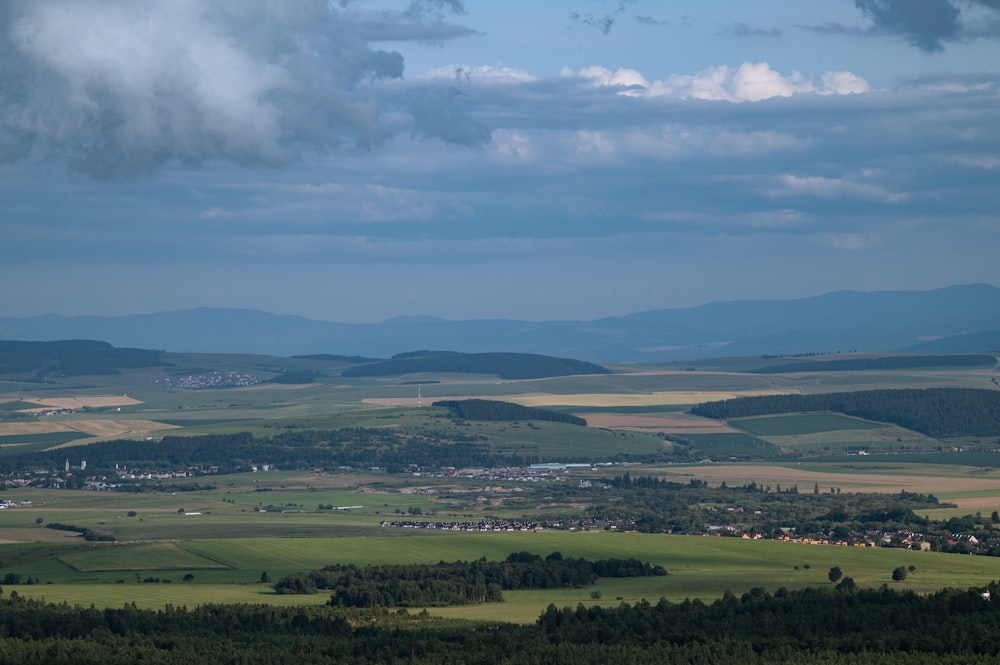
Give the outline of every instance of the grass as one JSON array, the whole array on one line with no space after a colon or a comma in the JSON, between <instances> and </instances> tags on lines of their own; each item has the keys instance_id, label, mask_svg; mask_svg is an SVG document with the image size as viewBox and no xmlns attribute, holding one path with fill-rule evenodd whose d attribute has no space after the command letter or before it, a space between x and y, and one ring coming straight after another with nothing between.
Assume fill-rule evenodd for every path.
<instances>
[{"instance_id":1,"label":"grass","mask_svg":"<svg viewBox=\"0 0 1000 665\"><path fill-rule=\"evenodd\" d=\"M867 430L881 428L886 425L842 415L829 413L821 414L793 415L771 417L746 418L728 421L732 424L754 435L764 437L779 435L785 436L811 434L826 432L838 432L844 430Z\"/></svg>"},{"instance_id":2,"label":"grass","mask_svg":"<svg viewBox=\"0 0 1000 665\"><path fill-rule=\"evenodd\" d=\"M19 595L112 608L133 600L143 607L161 607L167 603L191 606L212 602L259 602L279 604L323 604L325 595L282 596L257 583L265 570L273 581L290 572L304 571L339 562L370 563L435 562L441 560L501 559L513 551L526 550L545 555L554 551L587 558L634 557L667 567L669 576L637 579L602 579L594 588L506 592L504 604L429 609L432 613L443 616L532 622L549 603L574 607L577 603L615 605L623 601L696 598L712 600L729 591L739 595L757 586L774 589L829 585L826 573L835 564L862 586L888 585L922 592L945 587L981 586L1000 577L1000 559L891 549L864 549L723 538L632 534L546 532L503 534L468 534L388 538L208 540L182 543L176 547L196 562L208 561L233 570L177 569L145 570L138 574L174 580L172 584L135 583L136 572L126 568L104 574L105 583L71 581L82 574L66 566L58 579L22 565L20 574L34 574L53 584L17 585ZM132 564L135 552L122 547L104 546L108 553L77 552L64 558L110 564L119 555L123 566ZM890 574L896 566L916 566L904 583L892 583ZM194 583L179 583L185 570L193 571ZM601 591L600 602L590 598L590 591ZM166 557L167 549L152 556ZM49 563L49 575L57 570Z\"/></svg>"},{"instance_id":3,"label":"grass","mask_svg":"<svg viewBox=\"0 0 1000 665\"><path fill-rule=\"evenodd\" d=\"M695 455L704 457L723 458L733 456L744 456L763 457L776 456L780 454L780 450L772 444L762 439L741 433L716 433L712 434L685 434L680 437L692 444Z\"/></svg>"},{"instance_id":4,"label":"grass","mask_svg":"<svg viewBox=\"0 0 1000 665\"><path fill-rule=\"evenodd\" d=\"M190 553L174 543L148 543L111 547L100 547L68 554L58 557L62 562L79 572L116 571L140 571L155 570L164 571L181 570L185 571L224 568L228 566Z\"/></svg>"}]
</instances>

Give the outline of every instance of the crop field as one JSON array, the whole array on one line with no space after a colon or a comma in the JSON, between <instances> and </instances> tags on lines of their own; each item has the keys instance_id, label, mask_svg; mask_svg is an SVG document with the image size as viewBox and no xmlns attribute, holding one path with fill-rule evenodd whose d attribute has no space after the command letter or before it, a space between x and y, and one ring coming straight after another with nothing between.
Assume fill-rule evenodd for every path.
<instances>
[{"instance_id":1,"label":"crop field","mask_svg":"<svg viewBox=\"0 0 1000 665\"><path fill-rule=\"evenodd\" d=\"M760 417L736 419L729 422L752 434L763 437L799 435L848 430L867 430L881 428L884 424L831 413L811 414Z\"/></svg>"},{"instance_id":2,"label":"crop field","mask_svg":"<svg viewBox=\"0 0 1000 665\"><path fill-rule=\"evenodd\" d=\"M137 552L167 561L168 548L157 552L108 545L62 557L83 565L94 562L107 569L104 583L71 581L82 574L68 566L37 573L44 583L17 587L19 595L55 601L114 607L133 601L143 607L161 607L167 603L190 606L212 602L259 602L281 604L323 604L326 595L278 595L258 581L265 571L273 581L290 572L311 570L332 563L402 563L505 558L509 552L527 550L544 556L556 550L567 556L590 558L633 557L665 566L671 574L662 578L604 579L592 588L506 592L504 603L450 608L429 608L434 615L532 622L547 605L612 604L664 597L677 602L686 598L716 599L727 591L739 594L759 585L771 590L830 584L825 572L835 564L862 586L888 585L922 591L949 586L964 587L982 585L1000 577L1000 559L887 549L864 549L723 538L629 534L545 532L521 534L470 534L381 538L204 540L178 544L194 567L134 570ZM905 582L892 583L891 571L898 566L916 566ZM229 584L217 581L219 574L243 579ZM187 569L194 578L189 584L180 581ZM160 583L136 582L136 572L141 579L158 578ZM229 568L229 573L212 572L211 565ZM601 600L591 599L590 591L600 591Z\"/></svg>"},{"instance_id":3,"label":"crop field","mask_svg":"<svg viewBox=\"0 0 1000 665\"><path fill-rule=\"evenodd\" d=\"M593 481L594 491L623 467L571 469L566 483L538 486L536 493L510 479L441 478L440 470L423 468L421 475L381 473L376 467L319 474L304 470L169 479L169 490L135 493L12 488L0 492L16 504L0 513L0 578L10 571L37 580L15 586L20 595L99 607L120 607L125 602L161 609L167 604L192 606L209 601L317 605L325 595L278 595L262 582L333 563L428 563L483 558L501 560L514 551L592 558L633 557L666 567L670 574L662 578L602 579L592 588L505 592L505 603L429 609L433 615L532 622L547 605L611 605L660 598L709 600L759 586L770 589L828 585L827 572L835 564L862 586L888 585L922 592L947 586L982 585L1000 578L1000 558L722 538L607 532L455 533L379 526L385 520L479 520L489 517L574 516L583 512L590 495L578 491ZM263 437L297 429L387 428L431 439L485 442L491 451L535 455L544 461L689 451L690 457L672 457L675 463L628 467L632 475L653 475L687 484L693 478L718 486L795 486L802 492L932 493L956 507L928 508L935 520L1000 510L1000 453L942 453L928 458L915 455L839 455L855 447L873 452L962 447L954 442L937 442L899 427L834 414L800 414L735 420L732 424L701 418L686 412L689 405L739 396L884 387L985 386L992 374L977 369L756 375L738 372L762 364L760 359L723 359L661 367L617 367L614 374L516 381L466 374L364 379L325 376L310 385L261 384L246 388L165 390L162 380L203 372L215 362L229 362L235 371L250 367L264 376L275 360L257 357L223 358L188 356L174 369L126 370L120 377L93 377L109 383L87 388L10 384L0 397L0 454L111 439L247 432ZM485 397L578 414L588 419L588 428L546 421L460 422L430 403L443 398ZM67 406L78 410L33 421L8 418L16 408ZM117 543L88 542L77 532L44 528L53 522L90 530ZM891 582L892 569L914 565L905 582ZM87 449L66 449L74 465ZM776 460L740 464L729 458ZM702 464L676 464L677 459L705 460Z\"/></svg>"},{"instance_id":4,"label":"crop field","mask_svg":"<svg viewBox=\"0 0 1000 665\"><path fill-rule=\"evenodd\" d=\"M980 467L955 466L949 469L942 469L933 465L905 463L881 464L865 463L861 457L857 463L821 463L814 460L809 462L774 464L764 463L716 465L679 465L657 468L656 474L673 481L685 483L694 478L708 482L714 486L725 482L730 486L741 486L755 482L759 485L790 487L797 486L801 492L812 491L817 485L822 493L838 487L841 491L896 494L902 491L934 494L942 499L958 492L976 492L979 499L992 496L996 507L1000 510L1000 469L985 470Z\"/></svg>"},{"instance_id":5,"label":"crop field","mask_svg":"<svg viewBox=\"0 0 1000 665\"><path fill-rule=\"evenodd\" d=\"M724 460L729 457L740 456L769 457L778 455L781 451L769 441L738 432L730 433L701 433L685 434L681 438L691 443L697 456L708 457L718 460Z\"/></svg>"}]
</instances>

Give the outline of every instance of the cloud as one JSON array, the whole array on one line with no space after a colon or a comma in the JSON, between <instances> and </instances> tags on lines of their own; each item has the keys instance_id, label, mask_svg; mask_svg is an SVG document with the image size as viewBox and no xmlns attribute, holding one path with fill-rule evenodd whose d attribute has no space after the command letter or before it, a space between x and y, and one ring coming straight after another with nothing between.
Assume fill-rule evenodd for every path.
<instances>
[{"instance_id":1,"label":"cloud","mask_svg":"<svg viewBox=\"0 0 1000 665\"><path fill-rule=\"evenodd\" d=\"M754 38L759 37L765 37L774 38L783 36L783 31L777 28L761 28L752 26L744 22L728 25L725 32L733 36Z\"/></svg>"},{"instance_id":2,"label":"cloud","mask_svg":"<svg viewBox=\"0 0 1000 665\"><path fill-rule=\"evenodd\" d=\"M903 35L911 44L927 52L938 52L944 50L943 41L953 40L958 36L960 29L959 18L961 11L949 0L855 0L855 4L861 11L872 19L878 29Z\"/></svg>"},{"instance_id":3,"label":"cloud","mask_svg":"<svg viewBox=\"0 0 1000 665\"><path fill-rule=\"evenodd\" d=\"M798 94L841 95L868 92L870 88L864 79L850 72L827 72L821 75L818 81L796 72L786 76L770 68L769 64L745 62L735 69L725 65L709 68L692 75L673 75L665 80L649 82L635 70L621 69L614 71L600 67L591 67L580 70L578 76L602 86L618 86L624 88L622 94L637 96L670 96L679 98L739 102L756 102L778 97L789 97ZM566 71L564 75L573 73Z\"/></svg>"},{"instance_id":4,"label":"cloud","mask_svg":"<svg viewBox=\"0 0 1000 665\"><path fill-rule=\"evenodd\" d=\"M633 0L616 0L614 8L601 13L586 12L582 13L578 12L571 12L570 19L585 26L598 29L605 35L609 34L619 17L625 13L628 5L635 1Z\"/></svg>"},{"instance_id":5,"label":"cloud","mask_svg":"<svg viewBox=\"0 0 1000 665\"><path fill-rule=\"evenodd\" d=\"M904 193L891 192L880 186L847 178L832 178L820 176L799 176L787 174L778 178L778 182L775 187L769 190L768 195L777 197L790 196L805 196L829 199L845 197L889 203L898 203L907 199L908 195Z\"/></svg>"},{"instance_id":6,"label":"cloud","mask_svg":"<svg viewBox=\"0 0 1000 665\"><path fill-rule=\"evenodd\" d=\"M946 44L963 42L973 39L994 39L1000 37L1000 2L996 0L854 0L855 7L873 23L868 29L831 22L814 25L800 25L800 29L829 34L875 37L886 35L900 36L911 45L927 53L939 53L944 51Z\"/></svg>"},{"instance_id":7,"label":"cloud","mask_svg":"<svg viewBox=\"0 0 1000 665\"><path fill-rule=\"evenodd\" d=\"M413 115L416 132L450 141L482 142L482 135L442 96L432 105L425 96L393 96L391 105L379 97L377 82L402 78L404 58L398 53L370 47L378 26L394 39L443 39L470 33L444 24L441 15L463 10L462 2L413 2L405 12L387 13L332 8L325 0L278 2L267 0L170 1L144 0L7 0L0 10L0 158L9 161L29 156L66 158L79 171L101 178L131 177L149 173L171 160L194 165L213 160L273 166L295 160L304 149L323 150L344 145L375 146L390 133L383 117L392 112ZM442 112L444 120L428 118L431 112Z\"/></svg>"}]
</instances>

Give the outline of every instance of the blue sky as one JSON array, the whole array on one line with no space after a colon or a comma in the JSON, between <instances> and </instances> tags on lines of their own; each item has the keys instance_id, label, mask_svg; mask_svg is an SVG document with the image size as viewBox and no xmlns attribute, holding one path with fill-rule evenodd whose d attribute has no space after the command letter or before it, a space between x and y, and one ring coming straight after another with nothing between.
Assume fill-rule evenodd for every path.
<instances>
[{"instance_id":1,"label":"blue sky","mask_svg":"<svg viewBox=\"0 0 1000 665\"><path fill-rule=\"evenodd\" d=\"M379 321L393 316L423 314L451 318L585 319L720 300L803 297L835 290L923 289L973 282L1000 283L1000 8L998 0L633 1L350 0L9 0L0 6L0 315L73 314L112 315L210 306L250 308L338 321Z\"/></svg>"}]
</instances>

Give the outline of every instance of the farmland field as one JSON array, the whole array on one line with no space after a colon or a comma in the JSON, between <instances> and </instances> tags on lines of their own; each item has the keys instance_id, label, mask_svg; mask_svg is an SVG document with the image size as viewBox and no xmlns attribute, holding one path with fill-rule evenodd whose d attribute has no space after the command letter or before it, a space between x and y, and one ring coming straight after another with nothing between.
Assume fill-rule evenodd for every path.
<instances>
[{"instance_id":1,"label":"farmland field","mask_svg":"<svg viewBox=\"0 0 1000 665\"><path fill-rule=\"evenodd\" d=\"M823 432L835 432L843 430L866 430L884 427L884 424L871 422L857 418L827 413L825 414L814 414L792 415L773 417L762 417L735 419L731 423L752 434L764 437L772 436L813 434Z\"/></svg>"},{"instance_id":2,"label":"farmland field","mask_svg":"<svg viewBox=\"0 0 1000 665\"><path fill-rule=\"evenodd\" d=\"M125 547L104 546L108 553L79 553L65 557L71 561L98 562L105 568L114 568L117 555L119 569L107 572L107 583L71 583L75 572L68 567L61 574L53 568L36 573L48 583L17 587L21 596L113 607L132 600L142 607L161 607L166 603L191 606L211 602L259 602L281 604L323 604L326 595L278 595L258 581L264 571L272 580L290 572L309 570L339 562L403 563L505 558L510 552L525 550L544 555L557 550L567 556L590 558L633 557L665 566L670 574L662 578L602 579L596 586L579 589L506 592L504 603L450 608L429 608L434 615L532 622L547 605L612 604L664 597L676 601L688 598L716 599L728 590L738 595L758 585L770 589L828 585L826 571L836 564L863 586L891 583L891 571L898 566L915 566L915 572L896 587L921 591L950 586L975 586L1000 577L1000 559L886 549L864 549L723 538L601 533L471 534L386 538L201 540L180 544L193 568L142 569L139 574L143 579L156 575L160 583L136 582L134 552ZM206 569L205 560L235 572L220 574L242 580L228 585L214 581L221 575ZM188 569L194 577L190 583L182 583L180 577ZM602 592L601 601L590 597L593 589ZM168 559L166 550L154 556Z\"/></svg>"},{"instance_id":3,"label":"farmland field","mask_svg":"<svg viewBox=\"0 0 1000 665\"><path fill-rule=\"evenodd\" d=\"M86 378L94 387L9 384L0 409L0 452L5 460L16 453L116 438L142 439L155 448L163 436L228 435L244 431L262 439L284 434L296 446L296 432L352 429L398 433L399 441L424 440L445 446L470 443L487 454L516 454L538 462L593 461L603 465L558 470L559 478L459 477L446 461L389 474L379 461L350 467L326 462L276 471L171 477L135 492L7 487L0 494L12 507L0 511L0 573L33 577L36 583L4 586L28 597L113 608L131 600L144 607L222 602L322 605L326 595L278 595L262 581L335 563L404 563L503 558L517 550L591 558L634 557L667 567L671 575L660 578L600 580L594 588L507 592L504 604L430 609L433 615L532 622L547 605L610 604L662 597L711 599L761 586L770 589L828 585L827 570L836 564L865 587L890 584L894 567L914 565L913 573L896 587L922 592L947 586L981 585L1000 577L1000 557L967 556L889 548L862 549L734 538L620 533L610 526L584 531L547 529L528 533L460 533L380 526L383 520L450 521L553 517L571 519L593 512L613 512L619 499L611 479L624 473L691 484L795 488L802 493L932 493L949 506L930 505L919 513L940 520L1000 510L1000 462L977 450L992 441L938 441L897 426L828 413L757 417L723 423L686 412L695 403L743 396L870 389L874 387L981 386L991 375L981 369L774 375L741 374L738 369L760 365L760 359L721 359L684 367L616 367L612 374L517 381L470 375L424 375L371 379L332 377L301 385L260 384L241 388L164 389L164 379L207 371L214 362L238 369L252 364L263 376L272 361L261 357L204 356L172 369L125 370L121 376ZM468 397L498 399L585 416L588 427L545 421L460 421L432 401ZM31 419L9 417L13 408L32 404L75 408L76 412ZM57 457L79 465L88 448L68 448ZM933 459L898 452L945 450ZM84 540L86 534L117 539L114 544ZM860 447L873 456L840 455ZM52 524L72 525L74 532L45 528ZM180 462L167 470L187 472Z\"/></svg>"}]
</instances>

